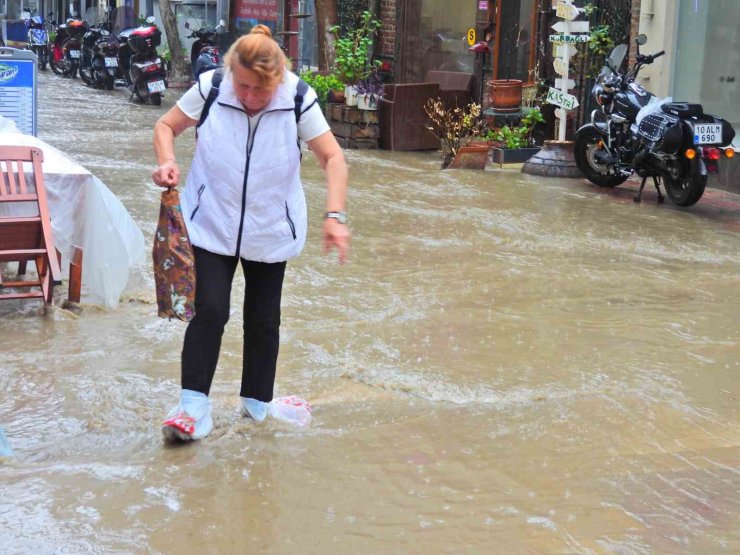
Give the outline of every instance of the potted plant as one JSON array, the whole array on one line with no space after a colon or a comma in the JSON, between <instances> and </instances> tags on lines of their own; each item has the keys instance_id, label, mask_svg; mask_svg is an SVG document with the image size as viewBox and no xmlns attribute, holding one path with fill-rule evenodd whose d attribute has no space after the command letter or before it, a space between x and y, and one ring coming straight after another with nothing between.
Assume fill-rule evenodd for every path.
<instances>
[{"instance_id":1,"label":"potted plant","mask_svg":"<svg viewBox=\"0 0 740 555\"><path fill-rule=\"evenodd\" d=\"M481 134L484 124L480 117L482 107L476 103L470 103L462 108L456 107L446 110L442 98L428 99L424 106L425 111L431 123L427 127L432 134L440 140L442 157L441 169L452 168L477 169L484 169L488 153L488 145L471 145L472 141Z\"/></svg>"},{"instance_id":2,"label":"potted plant","mask_svg":"<svg viewBox=\"0 0 740 555\"><path fill-rule=\"evenodd\" d=\"M539 109L535 107L530 110L520 121L517 126L510 127L506 125L492 133L494 140L500 143L500 147L494 147L492 151L492 160L500 165L507 163L523 163L539 151L541 147L535 146L532 133L536 125L545 121Z\"/></svg>"},{"instance_id":3,"label":"potted plant","mask_svg":"<svg viewBox=\"0 0 740 555\"><path fill-rule=\"evenodd\" d=\"M345 85L345 96L347 105L356 105L356 92L353 87L362 79L366 78L381 64L380 60L371 61L370 56L375 34L381 26L381 22L373 18L371 12L366 10L362 13L358 27L348 30L343 36L339 25L331 26L330 31L337 37L334 43L335 57L335 74Z\"/></svg>"},{"instance_id":4,"label":"potted plant","mask_svg":"<svg viewBox=\"0 0 740 555\"><path fill-rule=\"evenodd\" d=\"M318 101L323 111L327 103L330 99L330 93L335 92L343 92L344 86L335 75L324 75L307 70L300 72L300 77L317 93Z\"/></svg>"},{"instance_id":5,"label":"potted plant","mask_svg":"<svg viewBox=\"0 0 740 555\"><path fill-rule=\"evenodd\" d=\"M357 82L356 86L357 102L358 108L365 110L377 110L378 103L383 94L383 83L374 71L370 76Z\"/></svg>"}]
</instances>

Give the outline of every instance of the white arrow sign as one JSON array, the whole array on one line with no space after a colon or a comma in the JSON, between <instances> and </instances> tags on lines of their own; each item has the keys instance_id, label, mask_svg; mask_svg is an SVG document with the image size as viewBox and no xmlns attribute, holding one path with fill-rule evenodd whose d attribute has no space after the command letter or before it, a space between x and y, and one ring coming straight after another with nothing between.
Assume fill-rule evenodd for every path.
<instances>
[{"instance_id":1,"label":"white arrow sign","mask_svg":"<svg viewBox=\"0 0 740 555\"><path fill-rule=\"evenodd\" d=\"M550 27L557 32L562 33L589 33L589 21L559 21Z\"/></svg>"},{"instance_id":2,"label":"white arrow sign","mask_svg":"<svg viewBox=\"0 0 740 555\"><path fill-rule=\"evenodd\" d=\"M562 76L566 76L568 72L568 65L563 59L559 58L554 58L553 65L555 70L557 74Z\"/></svg>"},{"instance_id":3,"label":"white arrow sign","mask_svg":"<svg viewBox=\"0 0 740 555\"><path fill-rule=\"evenodd\" d=\"M579 104L575 96L550 87L547 95L546 102L560 107L569 110L576 108Z\"/></svg>"},{"instance_id":4,"label":"white arrow sign","mask_svg":"<svg viewBox=\"0 0 740 555\"><path fill-rule=\"evenodd\" d=\"M589 42L591 36L586 34L576 35L569 35L559 34L557 35L549 35L549 42L558 43L578 43L582 42L584 43Z\"/></svg>"},{"instance_id":5,"label":"white arrow sign","mask_svg":"<svg viewBox=\"0 0 740 555\"><path fill-rule=\"evenodd\" d=\"M579 9L571 4L564 2L558 2L556 9L556 16L565 20L569 21L575 19L579 13Z\"/></svg>"},{"instance_id":6,"label":"white arrow sign","mask_svg":"<svg viewBox=\"0 0 740 555\"><path fill-rule=\"evenodd\" d=\"M576 84L575 80L571 79L566 79L565 85L565 89L570 89L575 88ZM560 89L558 90L563 90L563 81L565 80L556 77L555 82L555 88Z\"/></svg>"},{"instance_id":7,"label":"white arrow sign","mask_svg":"<svg viewBox=\"0 0 740 555\"><path fill-rule=\"evenodd\" d=\"M553 48L553 55L556 57L567 58L565 57L571 58L575 56L578 52L577 48L573 44L559 43L554 43Z\"/></svg>"}]
</instances>

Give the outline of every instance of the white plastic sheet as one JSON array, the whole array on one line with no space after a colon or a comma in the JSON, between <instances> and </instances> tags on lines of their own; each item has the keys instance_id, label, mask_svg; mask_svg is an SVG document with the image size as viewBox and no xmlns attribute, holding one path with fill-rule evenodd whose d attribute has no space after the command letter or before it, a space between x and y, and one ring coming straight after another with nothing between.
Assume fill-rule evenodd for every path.
<instances>
[{"instance_id":1,"label":"white plastic sheet","mask_svg":"<svg viewBox=\"0 0 740 555\"><path fill-rule=\"evenodd\" d=\"M43 170L55 244L62 254L62 277L68 277L69 260L75 248L82 248L83 253L82 284L83 302L103 305L110 308L115 308L134 268L144 265L146 261L144 235L119 200L99 179L60 151L35 137L15 132L4 122L0 121L0 144L7 145L33 146L41 148L44 154ZM0 206L0 213L12 213L18 215L29 215L30 206L17 207Z\"/></svg>"}]
</instances>

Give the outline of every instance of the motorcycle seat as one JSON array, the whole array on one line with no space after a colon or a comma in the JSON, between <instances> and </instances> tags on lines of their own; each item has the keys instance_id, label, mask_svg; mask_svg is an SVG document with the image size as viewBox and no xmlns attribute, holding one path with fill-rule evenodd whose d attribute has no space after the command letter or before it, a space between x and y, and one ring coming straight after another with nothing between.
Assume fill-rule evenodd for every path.
<instances>
[{"instance_id":1,"label":"motorcycle seat","mask_svg":"<svg viewBox=\"0 0 740 555\"><path fill-rule=\"evenodd\" d=\"M669 103L664 103L661 107L663 112L680 117L696 117L704 115L702 104L696 104L684 102L671 102Z\"/></svg>"}]
</instances>

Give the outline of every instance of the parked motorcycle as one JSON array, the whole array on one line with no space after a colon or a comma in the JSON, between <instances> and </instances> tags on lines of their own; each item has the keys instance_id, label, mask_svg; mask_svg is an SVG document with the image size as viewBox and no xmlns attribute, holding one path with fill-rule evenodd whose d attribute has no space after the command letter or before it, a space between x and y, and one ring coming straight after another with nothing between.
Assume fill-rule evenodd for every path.
<instances>
[{"instance_id":1,"label":"parked motorcycle","mask_svg":"<svg viewBox=\"0 0 740 555\"><path fill-rule=\"evenodd\" d=\"M79 70L80 76L87 85L108 90L113 90L115 81L119 74L118 65L118 38L109 32L105 23L89 28L83 38L83 50L81 64Z\"/></svg>"},{"instance_id":2,"label":"parked motorcycle","mask_svg":"<svg viewBox=\"0 0 740 555\"><path fill-rule=\"evenodd\" d=\"M201 73L223 66L223 61L220 49L215 42L216 35L225 27L225 23L222 19L214 29L210 29L203 27L197 30L192 30L188 21L184 26L192 31L188 38L196 38L196 41L192 44L190 57L193 76L196 80Z\"/></svg>"},{"instance_id":3,"label":"parked motorcycle","mask_svg":"<svg viewBox=\"0 0 740 555\"><path fill-rule=\"evenodd\" d=\"M156 51L156 47L161 44L161 31L153 24L154 18L150 16L147 20L148 25L122 31L119 35L118 61L126 84L131 92L131 98L144 103L148 98L154 106L161 106L162 93L166 90L167 84L165 66L163 61Z\"/></svg>"},{"instance_id":4,"label":"parked motorcycle","mask_svg":"<svg viewBox=\"0 0 740 555\"><path fill-rule=\"evenodd\" d=\"M56 35L49 60L50 66L54 73L66 77L76 78L78 70L80 65L82 53L82 39L88 28L87 24L83 20L75 18L71 18L57 27Z\"/></svg>"},{"instance_id":5,"label":"parked motorcycle","mask_svg":"<svg viewBox=\"0 0 740 555\"><path fill-rule=\"evenodd\" d=\"M27 48L36 54L38 61L38 66L40 70L45 71L49 58L49 37L43 16L39 15L35 15L31 12L24 12L24 21L27 31Z\"/></svg>"},{"instance_id":6,"label":"parked motorcycle","mask_svg":"<svg viewBox=\"0 0 740 555\"><path fill-rule=\"evenodd\" d=\"M579 168L590 181L602 187L614 187L622 183L634 172L643 179L634 200L639 203L647 179L651 177L658 193L658 202L664 202L658 182L663 184L668 196L675 205L690 206L698 202L705 190L708 173L718 173L720 158L733 158L735 151L729 146L735 135L732 125L726 120L704 113L702 105L685 102L671 102L656 97L635 81L639 70L664 54L664 51L649 55L640 54L639 47L647 42L647 37L641 34L637 38L636 65L624 73L620 69L629 48L625 43L614 47L591 92L600 107L591 113L591 122L582 126L575 134L575 159Z\"/></svg>"}]
</instances>

